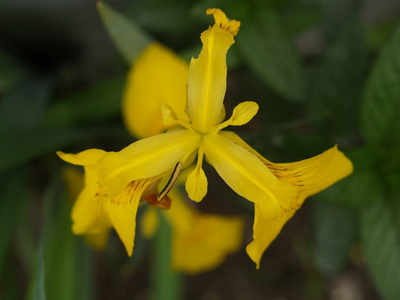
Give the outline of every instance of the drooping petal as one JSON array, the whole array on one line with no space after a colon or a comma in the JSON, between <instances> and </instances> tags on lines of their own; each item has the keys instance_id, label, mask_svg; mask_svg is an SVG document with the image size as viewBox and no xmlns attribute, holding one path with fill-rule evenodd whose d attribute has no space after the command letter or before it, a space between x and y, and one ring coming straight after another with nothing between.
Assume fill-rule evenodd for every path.
<instances>
[{"instance_id":1,"label":"drooping petal","mask_svg":"<svg viewBox=\"0 0 400 300\"><path fill-rule=\"evenodd\" d=\"M105 204L106 209L112 224L125 247L129 256L131 256L133 251L136 225L136 216L139 203L143 193L151 184L160 179L160 175L155 177L138 180L131 182L119 195L108 200Z\"/></svg>"},{"instance_id":2,"label":"drooping petal","mask_svg":"<svg viewBox=\"0 0 400 300\"><path fill-rule=\"evenodd\" d=\"M314 157L297 162L291 163L273 163L264 158L236 135L232 132L221 132L220 134L226 137L233 142L249 151L258 157L271 171L280 181L290 183L297 191L297 195L293 199L289 209L282 209L282 219L272 220L269 219L269 212L259 205L255 204L255 218L253 230L253 237L254 241L248 245L246 249L248 254L257 265L258 268L263 253L279 233L288 220L293 216L295 212L303 203L306 198L319 192L352 173L353 167L351 162L336 146Z\"/></svg>"},{"instance_id":3,"label":"drooping petal","mask_svg":"<svg viewBox=\"0 0 400 300\"><path fill-rule=\"evenodd\" d=\"M72 222L73 220L72 231L76 234L96 234L105 230L111 226L108 216L104 210L104 202L107 197L102 189L98 185L98 175L97 168L95 164L105 153L105 151L96 149L91 149L75 154L67 154L60 152L56 152L62 159L68 162L79 165L84 165L85 175L74 169L70 169L66 175L68 189L71 198L76 199L71 214Z\"/></svg>"},{"instance_id":4,"label":"drooping petal","mask_svg":"<svg viewBox=\"0 0 400 300\"><path fill-rule=\"evenodd\" d=\"M223 131L219 133L226 137L231 141L257 156L271 171L280 181L289 183L297 189L297 195L293 200L291 204L291 208L297 208L303 203L306 198L319 192L347 176L353 172L353 166L351 161L335 146L326 151L321 154L311 158L291 163L273 163L265 158L253 149L239 137L235 133L227 131Z\"/></svg>"},{"instance_id":5,"label":"drooping petal","mask_svg":"<svg viewBox=\"0 0 400 300\"><path fill-rule=\"evenodd\" d=\"M152 177L160 174L174 167L178 161L183 163L196 149L199 145L201 137L192 130L180 130L163 134L140 140L123 149L119 152L112 152L108 153L98 162L99 166L100 185L104 187L110 196L115 196L132 181L139 179Z\"/></svg>"},{"instance_id":6,"label":"drooping petal","mask_svg":"<svg viewBox=\"0 0 400 300\"><path fill-rule=\"evenodd\" d=\"M296 195L296 190L289 184L278 180L271 172L255 155L221 135L212 133L203 137L203 144L205 154L209 161L228 185L237 193L243 197L257 204L266 209L269 213L269 219L281 218L281 207L288 208L293 199Z\"/></svg>"},{"instance_id":7,"label":"drooping petal","mask_svg":"<svg viewBox=\"0 0 400 300\"><path fill-rule=\"evenodd\" d=\"M243 236L244 222L243 218L239 217L228 217L210 214L200 214L185 203L185 199L175 187L170 193L172 204L170 209L164 212L172 227L172 254L173 268L176 270L194 274L206 271L214 268L221 264L228 255L238 250L241 245Z\"/></svg>"},{"instance_id":8,"label":"drooping petal","mask_svg":"<svg viewBox=\"0 0 400 300\"><path fill-rule=\"evenodd\" d=\"M160 108L160 101L165 103L172 107L181 120L188 121L185 111L186 101L186 90L188 79L188 65L185 61L168 49L158 43L153 43L145 49L135 62L128 76L123 103L123 114L125 125L132 134L138 138L143 138L158 134L168 128L163 123Z\"/></svg>"},{"instance_id":9,"label":"drooping petal","mask_svg":"<svg viewBox=\"0 0 400 300\"><path fill-rule=\"evenodd\" d=\"M246 251L251 259L255 262L258 270L260 264L261 258L264 252L280 232L282 228L286 223L294 214L297 211L293 209L287 210L282 210L282 217L279 219L270 220L269 216L269 212L265 209L262 208L257 204L254 205L255 210L255 214L253 228L253 241L246 247Z\"/></svg>"},{"instance_id":10,"label":"drooping petal","mask_svg":"<svg viewBox=\"0 0 400 300\"><path fill-rule=\"evenodd\" d=\"M223 12L217 9L207 10L208 14L214 14L216 24L212 27L202 33L201 38L203 45L202 51L197 59L192 58L189 70L189 76L187 93L188 97L188 107L191 120L194 128L200 132L208 132L216 124L221 112L226 89L226 79L227 73L226 58L226 54L229 48L234 42L233 36L239 31L240 22L228 20Z\"/></svg>"}]
</instances>

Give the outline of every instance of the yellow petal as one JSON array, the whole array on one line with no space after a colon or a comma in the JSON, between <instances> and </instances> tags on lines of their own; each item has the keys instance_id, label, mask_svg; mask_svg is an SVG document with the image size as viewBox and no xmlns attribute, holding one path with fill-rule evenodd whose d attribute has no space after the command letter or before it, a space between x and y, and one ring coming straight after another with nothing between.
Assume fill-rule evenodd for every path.
<instances>
[{"instance_id":1,"label":"yellow petal","mask_svg":"<svg viewBox=\"0 0 400 300\"><path fill-rule=\"evenodd\" d=\"M242 147L256 156L263 162L280 181L289 183L296 188L298 193L291 203L291 208L297 208L303 203L306 198L319 192L347 176L353 172L353 163L335 146L326 151L321 154L311 158L291 163L273 163L266 159L247 144L234 133L227 131L223 131L219 133L233 142Z\"/></svg>"},{"instance_id":2,"label":"yellow petal","mask_svg":"<svg viewBox=\"0 0 400 300\"><path fill-rule=\"evenodd\" d=\"M60 151L56 152L59 157L63 160L71 164L84 166L85 165L95 164L102 157L103 157L106 152L104 150L96 149L89 149L76 154L67 154Z\"/></svg>"},{"instance_id":3,"label":"yellow petal","mask_svg":"<svg viewBox=\"0 0 400 300\"><path fill-rule=\"evenodd\" d=\"M221 132L220 134L228 138L233 142L249 151L258 157L271 171L280 181L290 183L297 191L297 195L293 199L289 209L282 210L282 219L269 220L269 211L255 203L255 220L253 230L253 242L247 246L247 251L249 255L258 267L263 253L279 233L287 221L291 218L307 197L315 194L331 185L352 173L353 167L351 162L336 146L314 157L297 162L291 163L273 163L264 158L236 135L232 132Z\"/></svg>"},{"instance_id":4,"label":"yellow petal","mask_svg":"<svg viewBox=\"0 0 400 300\"><path fill-rule=\"evenodd\" d=\"M139 203L143 193L149 185L160 179L160 176L150 178L133 181L117 196L112 198L104 204L112 224L125 247L129 256L131 256L133 251L136 225L136 216Z\"/></svg>"},{"instance_id":5,"label":"yellow petal","mask_svg":"<svg viewBox=\"0 0 400 300\"><path fill-rule=\"evenodd\" d=\"M188 121L185 111L186 101L186 90L188 79L188 64L182 59L176 55L171 51L158 43L153 43L145 49L135 62L128 76L123 103L123 115L126 126L131 133L138 138L143 138L158 134L167 128L163 123L159 104L161 100L173 108L179 119Z\"/></svg>"},{"instance_id":6,"label":"yellow petal","mask_svg":"<svg viewBox=\"0 0 400 300\"><path fill-rule=\"evenodd\" d=\"M199 145L201 137L192 130L180 130L155 136L137 141L119 152L111 152L106 154L99 162L99 167L100 185L104 187L110 196L115 196L132 181L137 179L153 177L167 171L175 166L178 161L183 163L186 158L196 150Z\"/></svg>"},{"instance_id":7,"label":"yellow petal","mask_svg":"<svg viewBox=\"0 0 400 300\"><path fill-rule=\"evenodd\" d=\"M159 222L159 218L155 209L150 206L149 206L143 214L141 221L141 229L144 237L148 239L153 237L155 234L158 228Z\"/></svg>"},{"instance_id":8,"label":"yellow petal","mask_svg":"<svg viewBox=\"0 0 400 300\"><path fill-rule=\"evenodd\" d=\"M269 212L265 209L260 208L259 204L255 204L255 213L253 229L253 241L245 248L250 258L256 263L257 269L259 268L262 255L267 248L280 232L282 228L286 223L294 214L296 210L293 209L289 210L282 210L282 218L278 219L270 220L269 217Z\"/></svg>"},{"instance_id":9,"label":"yellow petal","mask_svg":"<svg viewBox=\"0 0 400 300\"><path fill-rule=\"evenodd\" d=\"M196 168L190 173L187 179L185 187L188 194L190 198L191 199L197 202L199 202L203 199L207 192L207 188L208 184L206 176L201 166L201 164L197 164Z\"/></svg>"},{"instance_id":10,"label":"yellow petal","mask_svg":"<svg viewBox=\"0 0 400 300\"><path fill-rule=\"evenodd\" d=\"M172 256L173 266L175 270L194 274L210 270L218 266L225 260L226 256L236 251L240 248L243 238L244 220L240 217L226 217L209 214L201 214L196 211L186 204L184 199L177 189L174 188L170 194L172 201L171 208L165 214L172 227L172 234L173 238L172 245Z\"/></svg>"},{"instance_id":11,"label":"yellow petal","mask_svg":"<svg viewBox=\"0 0 400 300\"><path fill-rule=\"evenodd\" d=\"M104 205L108 198L104 191L100 189L97 183L98 178L97 173L97 169L95 165L85 166L85 187L80 194L73 207L71 217L73 222L72 229L73 233L78 235L87 234L96 234L112 226L111 223L105 210Z\"/></svg>"},{"instance_id":12,"label":"yellow petal","mask_svg":"<svg viewBox=\"0 0 400 300\"><path fill-rule=\"evenodd\" d=\"M63 177L66 187L68 195L69 200L70 199L71 203L74 203L81 192L84 188L84 176L82 172L78 170L74 167L66 167L63 171Z\"/></svg>"},{"instance_id":13,"label":"yellow petal","mask_svg":"<svg viewBox=\"0 0 400 300\"><path fill-rule=\"evenodd\" d=\"M216 124L222 108L226 89L226 79L227 73L226 58L226 54L230 46L234 43L233 34L229 29L232 24L241 24L236 21L228 21L224 13L219 10L214 10L209 12L214 14L216 21L215 25L202 33L201 38L203 45L202 51L197 59L192 58L189 69L188 90L188 107L191 120L194 128L200 132L204 133L210 131ZM237 25L236 31L237 32L239 25Z\"/></svg>"},{"instance_id":14,"label":"yellow petal","mask_svg":"<svg viewBox=\"0 0 400 300\"><path fill-rule=\"evenodd\" d=\"M243 197L266 208L270 214L269 218L280 218L281 214L281 207L288 208L293 199L296 195L296 190L290 184L279 181L263 163L253 154L219 134L209 134L203 137L203 143L205 154L209 161L228 185L237 193Z\"/></svg>"}]
</instances>

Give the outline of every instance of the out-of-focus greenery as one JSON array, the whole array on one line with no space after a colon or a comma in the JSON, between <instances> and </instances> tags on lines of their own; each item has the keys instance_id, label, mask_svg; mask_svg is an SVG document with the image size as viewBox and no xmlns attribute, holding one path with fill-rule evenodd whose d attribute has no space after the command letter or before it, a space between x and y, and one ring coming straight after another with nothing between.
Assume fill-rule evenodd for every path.
<instances>
[{"instance_id":1,"label":"out-of-focus greenery","mask_svg":"<svg viewBox=\"0 0 400 300\"><path fill-rule=\"evenodd\" d=\"M352 294L354 299L398 299L400 292L400 8L398 1L325 0L209 1L146 0L110 2L99 6L100 15L92 1L4 1L0 6L0 299L108 299L147 298L153 295L156 299L197 298L221 298L268 299L275 297L294 299L319 299ZM119 150L133 141L122 125L120 111L126 72L142 49L152 40L158 40L187 59L198 55L200 48L200 34L212 21L204 13L207 7L217 7L242 23L236 42L228 54L228 90L225 102L228 112L241 100L256 100L260 106L259 117L239 133L267 158L277 162L293 161L313 156L336 144L354 162L354 174L308 200L305 206L290 222L265 254L259 272L245 255L244 246L251 241L251 225L241 251L216 270L197 276L176 275L168 269L169 258L168 228L163 228L154 242L146 242L138 230L133 258L128 258L118 239L113 235L105 252L97 253L70 232L71 204L60 176L65 164L56 157L55 150L81 151L88 148ZM252 208L245 205L219 181L210 183L210 198L200 208L221 213L233 211L252 217Z\"/></svg>"}]
</instances>

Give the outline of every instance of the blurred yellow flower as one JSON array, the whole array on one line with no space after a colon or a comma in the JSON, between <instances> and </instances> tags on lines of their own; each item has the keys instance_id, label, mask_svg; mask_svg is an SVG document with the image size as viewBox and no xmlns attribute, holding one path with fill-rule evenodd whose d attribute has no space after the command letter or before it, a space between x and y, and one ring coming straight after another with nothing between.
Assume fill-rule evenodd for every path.
<instances>
[{"instance_id":1,"label":"blurred yellow flower","mask_svg":"<svg viewBox=\"0 0 400 300\"><path fill-rule=\"evenodd\" d=\"M144 128L151 128L155 134L164 126L171 127L166 133L149 137L132 144L119 152L106 152L95 149L87 150L76 155L58 153L67 162L84 166L86 174L86 187L80 195L72 216L74 221L74 233L95 232L114 225L130 256L133 248L136 211L141 198L148 199L148 195L154 194L157 182L162 178L171 174L175 178L177 174L174 170L191 166L197 157L196 166L186 179L186 190L192 200L200 202L207 193L207 179L202 168L204 156L224 180L235 192L255 204L255 217L253 231L253 241L247 248L248 254L258 267L263 253L287 221L301 205L305 198L329 186L352 172L352 163L335 147L313 158L294 163L274 164L266 160L232 132L221 130L229 126L239 126L248 123L258 111L258 105L254 102L243 102L235 108L230 119L224 121L225 111L223 104L226 88L226 54L239 30L240 22L227 19L224 13L217 9L208 9L207 14L214 14L215 24L201 34L203 48L198 58L192 59L188 72L183 63L177 70L176 79L174 74L175 68L169 68L167 63L153 66L163 68L170 74L164 96L160 98L158 82L147 81L145 76L141 77L138 70L145 67L146 60L151 67L151 53L169 53L157 44L152 44L142 55L132 74L138 91L128 89L125 95L131 95L124 105L125 119L131 131L137 135L146 136ZM156 101L160 101L163 124L158 123ZM154 90L153 101L143 96ZM133 116L142 119L141 123L135 124ZM184 77L188 73L187 87ZM130 117L127 111L135 111ZM174 183L169 180L168 189ZM160 192L161 199L166 193ZM147 113L142 115L145 106Z\"/></svg>"}]
</instances>

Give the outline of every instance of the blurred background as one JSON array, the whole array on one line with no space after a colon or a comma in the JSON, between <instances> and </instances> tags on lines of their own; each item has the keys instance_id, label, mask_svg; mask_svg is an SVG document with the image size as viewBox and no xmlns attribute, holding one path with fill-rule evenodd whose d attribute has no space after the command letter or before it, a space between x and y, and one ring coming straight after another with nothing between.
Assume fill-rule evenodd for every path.
<instances>
[{"instance_id":1,"label":"blurred background","mask_svg":"<svg viewBox=\"0 0 400 300\"><path fill-rule=\"evenodd\" d=\"M141 0L107 1L108 7L99 14L95 1L84 0L8 0L0 2L0 299L181 299L327 299L354 300L399 299L400 287L400 2L396 0L217 0L213 1ZM203 212L227 215L242 215L246 221L245 233L239 250L214 269L197 274L170 271L170 231L162 230L151 240L145 239L138 227L133 255L130 259L114 231L102 252L92 249L82 238L71 233L70 211L73 203L65 176L66 164L54 154L58 150L76 153L89 148L118 151L134 141L121 120L121 101L130 65L124 56L124 45L115 33L127 30L121 23L102 21L108 18L122 18L135 26L133 34L124 33L134 47L141 44L143 35L162 43L187 60L198 55L201 49L200 34L214 22L204 11L210 7L222 8L230 18L242 21L241 29L228 55L228 88L225 102L228 116L239 101L257 101L261 108L252 123L238 129L237 133L265 157L274 162L291 162L314 156L337 144L354 163L355 171L351 176L323 192L308 199L264 254L259 271L246 254L245 247L252 239L253 206L230 190L209 165L204 168L210 182L208 196L198 207ZM166 252L156 251L161 242Z\"/></svg>"}]
</instances>

